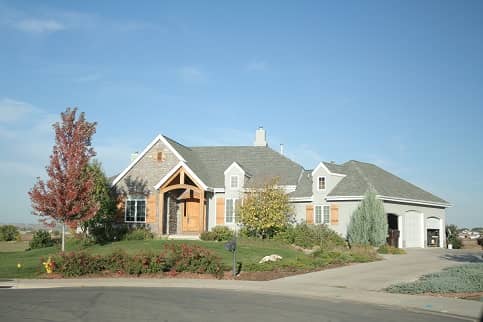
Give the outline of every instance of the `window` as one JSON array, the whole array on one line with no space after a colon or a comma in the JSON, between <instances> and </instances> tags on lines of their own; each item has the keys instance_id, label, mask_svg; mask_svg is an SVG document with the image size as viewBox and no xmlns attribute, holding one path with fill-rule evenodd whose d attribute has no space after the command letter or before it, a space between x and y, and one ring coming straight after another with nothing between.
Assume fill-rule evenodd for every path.
<instances>
[{"instance_id":1,"label":"window","mask_svg":"<svg viewBox=\"0 0 483 322\"><path fill-rule=\"evenodd\" d=\"M237 176L231 176L230 179L230 187L233 188L238 188L239 186L238 179L240 178Z\"/></svg>"},{"instance_id":2,"label":"window","mask_svg":"<svg viewBox=\"0 0 483 322\"><path fill-rule=\"evenodd\" d=\"M329 224L330 220L330 206L326 206L328 205L324 206L323 207L323 223L325 224Z\"/></svg>"},{"instance_id":3,"label":"window","mask_svg":"<svg viewBox=\"0 0 483 322\"><path fill-rule=\"evenodd\" d=\"M158 162L163 162L165 160L164 153L160 151L156 153L158 154L157 155L156 158Z\"/></svg>"},{"instance_id":4,"label":"window","mask_svg":"<svg viewBox=\"0 0 483 322\"><path fill-rule=\"evenodd\" d=\"M146 216L146 201L143 199L131 199L126 201L125 217L125 221L128 222L145 222Z\"/></svg>"},{"instance_id":5,"label":"window","mask_svg":"<svg viewBox=\"0 0 483 322\"><path fill-rule=\"evenodd\" d=\"M318 185L317 187L319 191L322 191L326 189L326 182L325 180L326 178L322 176L323 177L318 177Z\"/></svg>"},{"instance_id":6,"label":"window","mask_svg":"<svg viewBox=\"0 0 483 322\"><path fill-rule=\"evenodd\" d=\"M318 205L316 206L315 207L315 224L321 224L322 222L322 206Z\"/></svg>"},{"instance_id":7,"label":"window","mask_svg":"<svg viewBox=\"0 0 483 322\"><path fill-rule=\"evenodd\" d=\"M225 223L234 223L238 221L238 217L236 215L236 199L226 199L225 202Z\"/></svg>"}]
</instances>

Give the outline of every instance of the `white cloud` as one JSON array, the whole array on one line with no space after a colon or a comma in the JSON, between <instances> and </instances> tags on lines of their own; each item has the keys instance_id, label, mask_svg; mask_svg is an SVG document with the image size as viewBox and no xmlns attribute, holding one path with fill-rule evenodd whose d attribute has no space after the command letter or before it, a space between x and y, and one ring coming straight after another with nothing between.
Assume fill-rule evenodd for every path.
<instances>
[{"instance_id":1,"label":"white cloud","mask_svg":"<svg viewBox=\"0 0 483 322\"><path fill-rule=\"evenodd\" d=\"M44 33L60 31L65 29L65 26L61 22L51 19L23 19L14 24L14 27L19 30L26 32L37 33Z\"/></svg>"},{"instance_id":2,"label":"white cloud","mask_svg":"<svg viewBox=\"0 0 483 322\"><path fill-rule=\"evenodd\" d=\"M35 110L33 106L27 103L20 101L15 100L8 98L4 98L0 100L0 123L9 123L16 122Z\"/></svg>"},{"instance_id":3,"label":"white cloud","mask_svg":"<svg viewBox=\"0 0 483 322\"><path fill-rule=\"evenodd\" d=\"M264 61L256 60L250 62L246 65L246 69L249 71L262 71L266 70L268 66L266 62Z\"/></svg>"},{"instance_id":4,"label":"white cloud","mask_svg":"<svg viewBox=\"0 0 483 322\"><path fill-rule=\"evenodd\" d=\"M207 80L207 76L206 75L200 68L192 66L183 66L185 67L181 67L178 71L178 74L182 81L189 83L202 83L206 81Z\"/></svg>"}]
</instances>

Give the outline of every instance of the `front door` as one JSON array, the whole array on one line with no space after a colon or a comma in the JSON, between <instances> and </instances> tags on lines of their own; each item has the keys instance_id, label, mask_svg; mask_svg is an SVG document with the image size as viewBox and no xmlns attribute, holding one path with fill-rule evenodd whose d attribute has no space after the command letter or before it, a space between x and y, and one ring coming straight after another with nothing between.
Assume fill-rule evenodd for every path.
<instances>
[{"instance_id":1,"label":"front door","mask_svg":"<svg viewBox=\"0 0 483 322\"><path fill-rule=\"evenodd\" d=\"M200 218L200 200L192 198L185 200L185 204L182 225L182 232L199 232Z\"/></svg>"}]
</instances>

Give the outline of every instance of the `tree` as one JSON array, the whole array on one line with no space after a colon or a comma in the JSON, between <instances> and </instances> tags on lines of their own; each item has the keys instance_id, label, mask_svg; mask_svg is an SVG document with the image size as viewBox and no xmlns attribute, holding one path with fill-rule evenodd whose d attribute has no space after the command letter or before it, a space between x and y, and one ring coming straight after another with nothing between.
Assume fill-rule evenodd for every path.
<instances>
[{"instance_id":1,"label":"tree","mask_svg":"<svg viewBox=\"0 0 483 322\"><path fill-rule=\"evenodd\" d=\"M13 225L2 225L4 226L0 226L0 241L12 241L19 240L20 236L20 234L17 227Z\"/></svg>"},{"instance_id":2,"label":"tree","mask_svg":"<svg viewBox=\"0 0 483 322\"><path fill-rule=\"evenodd\" d=\"M111 189L107 178L102 169L101 162L95 160L87 166L87 171L92 177L94 183L91 198L98 202L99 208L95 216L81 224L84 231L88 230L93 237L96 243L104 243L112 240L115 235L113 229L113 224L115 220L116 210L116 198L113 191Z\"/></svg>"},{"instance_id":3,"label":"tree","mask_svg":"<svg viewBox=\"0 0 483 322\"><path fill-rule=\"evenodd\" d=\"M375 192L371 190L367 192L364 198L352 215L348 228L348 238L350 243L353 244L370 245L378 247L385 244L388 230L387 217L384 210L384 206L381 200L378 199Z\"/></svg>"},{"instance_id":4,"label":"tree","mask_svg":"<svg viewBox=\"0 0 483 322\"><path fill-rule=\"evenodd\" d=\"M242 204L238 209L238 214L242 224L249 234L262 238L271 238L279 231L285 227L290 221L292 214L292 209L289 203L287 194L281 188L277 186L277 180L273 180L268 183L261 186L249 189L245 194Z\"/></svg>"},{"instance_id":5,"label":"tree","mask_svg":"<svg viewBox=\"0 0 483 322\"><path fill-rule=\"evenodd\" d=\"M96 123L86 122L84 113L80 113L77 118L77 108L67 108L65 112L61 112L61 122L56 122L53 126L55 133L55 141L49 164L46 168L48 178L46 182L39 178L29 193L32 204L33 214L40 216L43 223L49 226L54 226L56 222L62 222L62 251L65 250L65 224L72 228L76 227L80 222L88 220L94 216L99 208L99 203L91 197L94 186L94 181L92 175L87 169L89 161L96 154L91 145L91 140L96 128Z\"/></svg>"},{"instance_id":6,"label":"tree","mask_svg":"<svg viewBox=\"0 0 483 322\"><path fill-rule=\"evenodd\" d=\"M451 244L453 249L460 249L462 246L462 242L461 238L459 238L458 234L459 230L457 226L453 224L449 224L451 225L446 225L447 245Z\"/></svg>"}]
</instances>

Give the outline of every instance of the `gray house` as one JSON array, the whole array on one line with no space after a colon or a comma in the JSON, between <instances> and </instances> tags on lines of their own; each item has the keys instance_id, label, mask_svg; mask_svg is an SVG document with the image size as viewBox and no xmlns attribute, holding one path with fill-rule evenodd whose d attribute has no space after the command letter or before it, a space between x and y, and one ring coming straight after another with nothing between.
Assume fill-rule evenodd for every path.
<instances>
[{"instance_id":1,"label":"gray house","mask_svg":"<svg viewBox=\"0 0 483 322\"><path fill-rule=\"evenodd\" d=\"M285 190L294 209L296 221L317 224L324 224L342 235L346 234L351 215L368 189L373 189L384 204L393 244L398 247L443 247L445 238L445 209L451 205L446 201L372 164L356 161L349 161L342 164L322 162L313 170L307 170L281 153L268 147L265 130L258 128L253 146L187 147L163 135L157 136L111 183L124 198L119 207L126 223L143 223L148 225L152 231L160 235L193 235L208 230L217 225L235 227L235 213L246 187L253 183L277 177L279 186Z\"/></svg>"}]
</instances>

